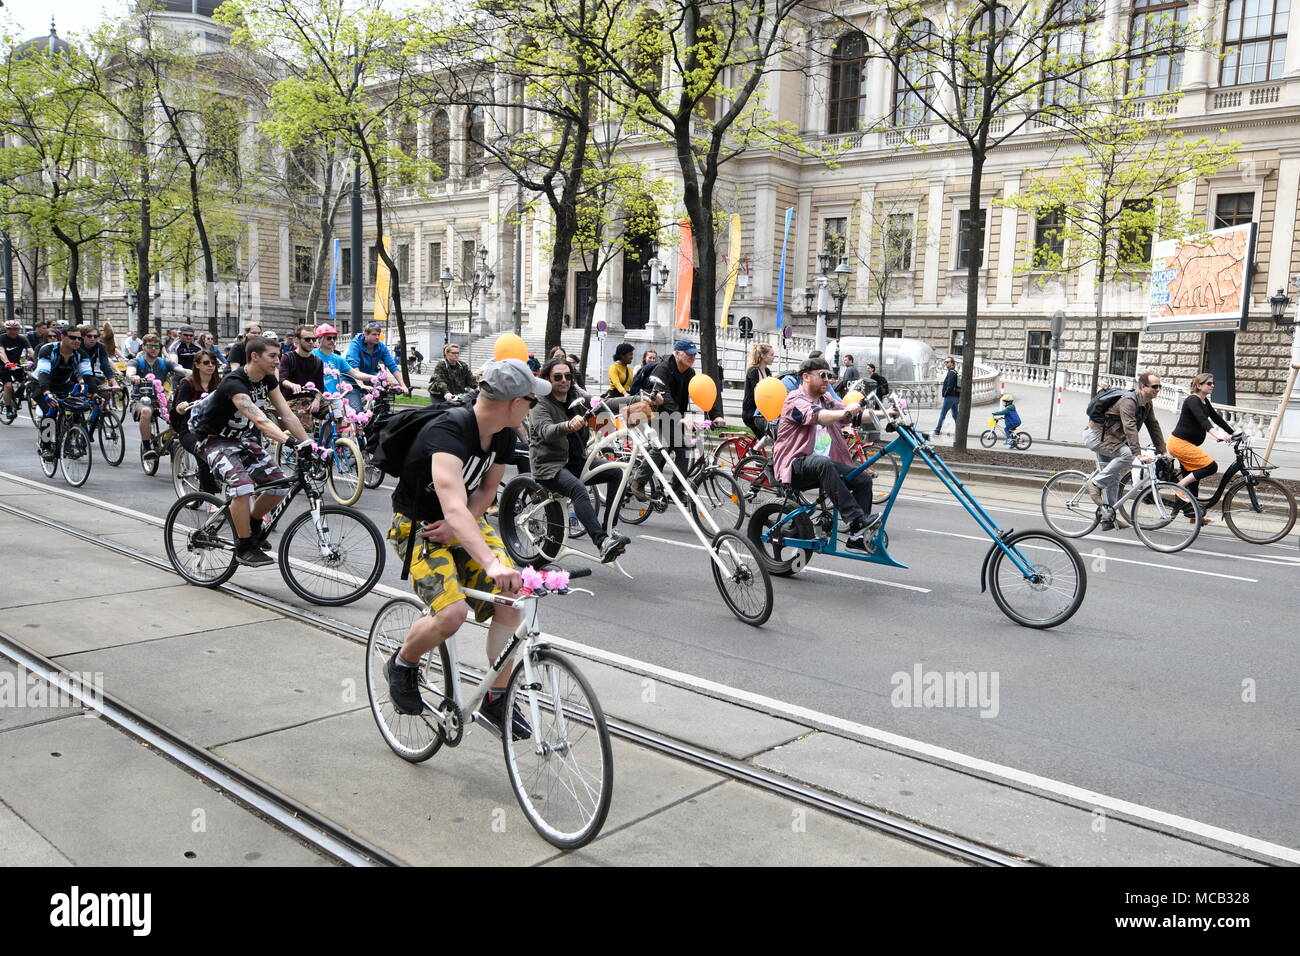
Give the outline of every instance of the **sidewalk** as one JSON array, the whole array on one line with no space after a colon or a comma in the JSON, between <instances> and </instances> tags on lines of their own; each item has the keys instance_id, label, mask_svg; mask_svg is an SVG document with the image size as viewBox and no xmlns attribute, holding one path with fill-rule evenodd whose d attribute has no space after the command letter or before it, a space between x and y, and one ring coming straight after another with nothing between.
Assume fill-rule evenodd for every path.
<instances>
[{"instance_id":1,"label":"sidewalk","mask_svg":"<svg viewBox=\"0 0 1300 956\"><path fill-rule=\"evenodd\" d=\"M104 691L415 864L714 865L945 865L952 859L714 773L616 739L614 803L601 837L583 850L562 856L537 836L515 805L496 740L480 730L423 765L408 764L391 753L378 735L366 701L363 652L357 643L223 593L186 586L173 575L0 510L0 534L23 543L24 561L12 563L1 603L4 633L71 670L103 673ZM610 716L739 761L1034 861L1057 865L1243 865L1241 858L1113 818L1102 840L1092 826L1094 811L865 742L849 732L780 717L627 669L580 657L579 662ZM127 786L122 765L82 760L76 773L99 781L95 787L37 786L51 753L75 746L82 720L24 724L0 706L0 848L17 840L33 860L56 853L73 862L170 863L148 836L168 827L187 833L192 797L158 800L151 789ZM161 530L149 523L16 482L0 481L0 500L155 554L163 552ZM242 572L236 583L284 597L276 570ZM482 643L471 632L461 643L473 666L481 666ZM370 616L387 595L376 592L353 607ZM214 846L200 862L228 859L229 848ZM110 790L122 798L105 809L102 794ZM203 841L231 839L214 827Z\"/></svg>"}]
</instances>

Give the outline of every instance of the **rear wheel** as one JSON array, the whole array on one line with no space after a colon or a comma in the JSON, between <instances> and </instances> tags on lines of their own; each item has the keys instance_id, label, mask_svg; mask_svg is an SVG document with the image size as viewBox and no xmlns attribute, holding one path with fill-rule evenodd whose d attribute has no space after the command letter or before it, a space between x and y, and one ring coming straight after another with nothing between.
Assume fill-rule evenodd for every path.
<instances>
[{"instance_id":1,"label":"rear wheel","mask_svg":"<svg viewBox=\"0 0 1300 956\"><path fill-rule=\"evenodd\" d=\"M1052 530L1068 538L1077 538L1088 534L1096 528L1100 520L1098 508L1085 487L1089 477L1081 471L1070 470L1054 474L1044 485L1041 496L1041 507L1044 518Z\"/></svg>"},{"instance_id":2,"label":"rear wheel","mask_svg":"<svg viewBox=\"0 0 1300 956\"><path fill-rule=\"evenodd\" d=\"M446 740L435 712L452 699L453 691L450 657L445 644L424 655L419 666L419 686L425 705L424 713L412 715L399 711L391 699L385 667L403 644L412 625L424 615L427 607L412 597L396 597L384 604L371 625L367 646L366 682L371 711L384 740L396 754L413 763L428 760Z\"/></svg>"},{"instance_id":3,"label":"rear wheel","mask_svg":"<svg viewBox=\"0 0 1300 956\"><path fill-rule=\"evenodd\" d=\"M716 585L727 606L738 619L752 626L760 626L769 619L773 606L773 589L766 565L759 551L750 540L731 530L722 530L714 537L711 547L710 563Z\"/></svg>"},{"instance_id":4,"label":"rear wheel","mask_svg":"<svg viewBox=\"0 0 1300 956\"><path fill-rule=\"evenodd\" d=\"M652 502L662 494L658 479L651 474L643 481L640 499L633 491L630 482L619 504L618 515L619 520L636 526L647 520L654 510Z\"/></svg>"},{"instance_id":5,"label":"rear wheel","mask_svg":"<svg viewBox=\"0 0 1300 956\"><path fill-rule=\"evenodd\" d=\"M124 459L125 453L125 442L124 433L120 420L106 413L101 419L98 430L98 441L105 461L112 466L119 466Z\"/></svg>"},{"instance_id":6,"label":"rear wheel","mask_svg":"<svg viewBox=\"0 0 1300 956\"><path fill-rule=\"evenodd\" d=\"M1276 480L1264 477L1253 479L1253 489L1244 480L1236 484L1225 495L1222 513L1228 526L1238 538L1255 544L1274 543L1287 535L1295 525L1297 514L1296 502L1290 492Z\"/></svg>"},{"instance_id":7,"label":"rear wheel","mask_svg":"<svg viewBox=\"0 0 1300 956\"><path fill-rule=\"evenodd\" d=\"M788 512L787 506L780 502L771 502L758 508L750 518L747 529L749 540L753 543L770 573L780 576L790 576L798 573L808 564L814 553L811 549L788 547L784 544L784 537L790 537L808 540L814 537L811 521L804 515L799 515L776 528L781 517ZM765 542L764 535L769 536Z\"/></svg>"},{"instance_id":8,"label":"rear wheel","mask_svg":"<svg viewBox=\"0 0 1300 956\"><path fill-rule=\"evenodd\" d=\"M0 421L7 425L11 425L18 415L18 402L16 394L12 404L5 403L0 397Z\"/></svg>"},{"instance_id":9,"label":"rear wheel","mask_svg":"<svg viewBox=\"0 0 1300 956\"><path fill-rule=\"evenodd\" d=\"M501 538L512 561L519 567L555 561L565 541L566 510L562 501L554 498L531 477L520 475L508 482L501 495L498 511Z\"/></svg>"},{"instance_id":10,"label":"rear wheel","mask_svg":"<svg viewBox=\"0 0 1300 956\"><path fill-rule=\"evenodd\" d=\"M1032 444L1032 436L1024 432L1016 432L1015 447L1019 450L1028 450Z\"/></svg>"},{"instance_id":11,"label":"rear wheel","mask_svg":"<svg viewBox=\"0 0 1300 956\"><path fill-rule=\"evenodd\" d=\"M188 582L203 587L217 587L229 580L236 570L235 550L237 537L230 520L230 513L223 500L213 495L194 493L179 499L172 506L165 521L164 536L167 555L175 570Z\"/></svg>"},{"instance_id":12,"label":"rear wheel","mask_svg":"<svg viewBox=\"0 0 1300 956\"><path fill-rule=\"evenodd\" d=\"M73 487L81 487L88 479L93 459L92 442L85 427L78 423L70 423L65 429L60 447L59 465L66 482Z\"/></svg>"},{"instance_id":13,"label":"rear wheel","mask_svg":"<svg viewBox=\"0 0 1300 956\"><path fill-rule=\"evenodd\" d=\"M731 437L720 443L714 451L711 458L711 466L733 472L753 444L752 440L747 441L742 445L743 438Z\"/></svg>"},{"instance_id":14,"label":"rear wheel","mask_svg":"<svg viewBox=\"0 0 1300 956\"><path fill-rule=\"evenodd\" d=\"M171 461L171 469L173 486L178 498L201 490L199 464L197 460L178 440L174 445Z\"/></svg>"}]
</instances>

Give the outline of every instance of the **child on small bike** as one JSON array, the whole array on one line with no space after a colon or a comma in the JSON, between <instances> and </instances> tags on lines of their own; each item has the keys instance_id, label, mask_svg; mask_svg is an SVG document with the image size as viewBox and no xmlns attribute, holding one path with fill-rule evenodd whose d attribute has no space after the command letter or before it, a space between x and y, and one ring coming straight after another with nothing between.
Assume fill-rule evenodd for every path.
<instances>
[{"instance_id":1,"label":"child on small bike","mask_svg":"<svg viewBox=\"0 0 1300 956\"><path fill-rule=\"evenodd\" d=\"M1001 396L1002 408L992 412L992 418L1002 418L1006 433L1005 445L1010 448L1015 447L1016 443L1015 430L1023 423L1014 403L1014 396L1008 393Z\"/></svg>"}]
</instances>

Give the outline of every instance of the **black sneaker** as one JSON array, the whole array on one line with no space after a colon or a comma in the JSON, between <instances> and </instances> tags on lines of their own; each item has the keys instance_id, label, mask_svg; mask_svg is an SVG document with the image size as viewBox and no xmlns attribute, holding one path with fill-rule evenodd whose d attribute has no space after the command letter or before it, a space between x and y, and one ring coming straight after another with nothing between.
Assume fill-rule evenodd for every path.
<instances>
[{"instance_id":1,"label":"black sneaker","mask_svg":"<svg viewBox=\"0 0 1300 956\"><path fill-rule=\"evenodd\" d=\"M415 667L409 667L397 664L396 659L400 651L400 647L383 667L388 684L391 699L399 713L411 715L421 714L425 708L424 702L419 692L418 681L419 670Z\"/></svg>"},{"instance_id":2,"label":"black sneaker","mask_svg":"<svg viewBox=\"0 0 1300 956\"><path fill-rule=\"evenodd\" d=\"M260 549L255 542L251 541L247 543L241 543L236 547L235 556L238 563L244 566L257 568L275 565L275 560Z\"/></svg>"},{"instance_id":3,"label":"black sneaker","mask_svg":"<svg viewBox=\"0 0 1300 956\"><path fill-rule=\"evenodd\" d=\"M38 447L38 453L41 458L46 461L54 461L57 457L53 444L49 443L41 442Z\"/></svg>"},{"instance_id":4,"label":"black sneaker","mask_svg":"<svg viewBox=\"0 0 1300 956\"><path fill-rule=\"evenodd\" d=\"M480 707L478 713L483 717L501 734L504 722L505 694L504 691L493 700L486 698ZM531 738L531 729L517 707L513 710L512 729L512 740L526 740Z\"/></svg>"},{"instance_id":5,"label":"black sneaker","mask_svg":"<svg viewBox=\"0 0 1300 956\"><path fill-rule=\"evenodd\" d=\"M263 525L253 536L253 540L259 550L269 554L273 552L273 547L269 541L270 527Z\"/></svg>"},{"instance_id":6,"label":"black sneaker","mask_svg":"<svg viewBox=\"0 0 1300 956\"><path fill-rule=\"evenodd\" d=\"M602 563L609 563L617 559L623 554L626 547L630 542L629 538L617 532L612 532L606 536L600 547L600 557Z\"/></svg>"}]
</instances>

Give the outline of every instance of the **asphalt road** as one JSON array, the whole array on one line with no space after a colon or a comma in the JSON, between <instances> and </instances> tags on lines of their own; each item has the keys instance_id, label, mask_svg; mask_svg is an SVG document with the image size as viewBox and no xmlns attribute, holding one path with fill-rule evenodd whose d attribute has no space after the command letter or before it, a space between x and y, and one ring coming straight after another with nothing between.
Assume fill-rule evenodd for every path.
<instances>
[{"instance_id":1,"label":"asphalt road","mask_svg":"<svg viewBox=\"0 0 1300 956\"><path fill-rule=\"evenodd\" d=\"M775 579L776 607L765 628L749 628L729 614L715 589L706 556L678 513L656 515L630 532L633 542L623 563L634 581L601 567L589 581L596 598L553 602L543 626L552 633L632 658L1293 847L1300 846L1300 657L1295 652L1300 630L1300 553L1295 532L1277 546L1250 546L1216 528L1202 535L1192 551L1167 556L1146 550L1129 531L1095 535L1078 542L1090 568L1087 601L1070 622L1049 632L1025 629L1008 620L979 588L979 565L989 545L976 524L937 484L916 477L890 517L891 551L909 570L820 556L797 578ZM111 468L97 458L83 493L162 519L173 500L168 464L152 479L139 470L137 436L131 433L123 466ZM995 706L896 707L896 674L912 675L918 666L924 671L979 673L996 692ZM67 489L60 476L47 480L39 470L32 427L25 415L0 431L0 472L35 480L57 491ZM1003 528L1043 527L1035 489L973 485ZM387 489L365 492L359 505L384 531L391 516ZM333 616L365 625L383 599L373 594ZM390 559L382 581L401 589L398 561ZM22 560L22 548L10 546L4 561Z\"/></svg>"}]
</instances>

